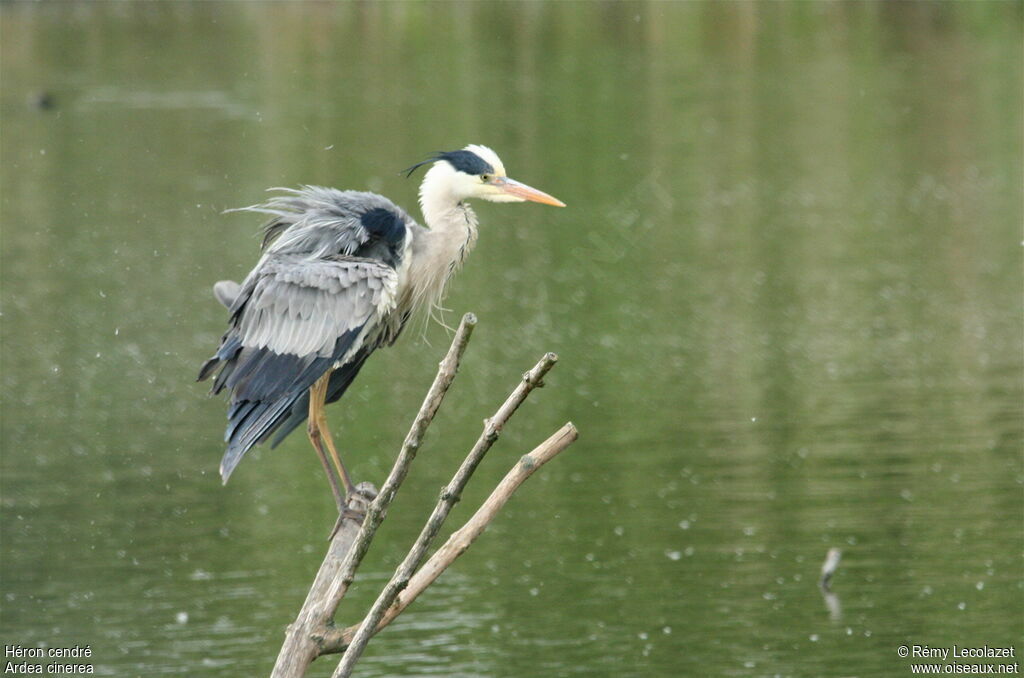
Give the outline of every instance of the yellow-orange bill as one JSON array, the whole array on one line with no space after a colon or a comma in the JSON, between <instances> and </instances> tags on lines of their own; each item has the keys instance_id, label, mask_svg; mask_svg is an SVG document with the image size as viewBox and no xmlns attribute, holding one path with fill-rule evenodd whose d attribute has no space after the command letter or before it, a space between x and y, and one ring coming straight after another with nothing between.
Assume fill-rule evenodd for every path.
<instances>
[{"instance_id":1,"label":"yellow-orange bill","mask_svg":"<svg viewBox=\"0 0 1024 678\"><path fill-rule=\"evenodd\" d=\"M515 180L503 176L499 182L495 182L506 193L526 200L554 206L565 207L564 203L550 195Z\"/></svg>"}]
</instances>

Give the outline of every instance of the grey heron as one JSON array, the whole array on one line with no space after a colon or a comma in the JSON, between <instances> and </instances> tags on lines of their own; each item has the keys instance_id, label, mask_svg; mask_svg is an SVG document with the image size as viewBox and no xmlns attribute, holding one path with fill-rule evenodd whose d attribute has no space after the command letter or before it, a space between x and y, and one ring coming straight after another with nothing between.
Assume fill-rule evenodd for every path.
<instances>
[{"instance_id":1,"label":"grey heron","mask_svg":"<svg viewBox=\"0 0 1024 678\"><path fill-rule=\"evenodd\" d=\"M306 419L308 436L323 466L340 513L355 487L339 456L325 420L324 406L341 398L371 353L394 342L411 315L421 308L438 306L451 275L459 268L477 239L478 219L466 200L481 199L493 202L534 202L564 207L556 198L509 178L497 153L486 147L472 144L463 149L438 153L406 170L408 178L419 167L430 164L419 189L419 200L426 226L418 225L406 212L379 194L311 186L281 190L267 202L239 209L271 216L263 228L262 257L241 284L223 280L215 285L215 296L230 309L229 326L215 354L200 367L199 382L215 374L211 393L231 392L225 439L227 446L219 468L225 484L247 451L271 438L273 447Z\"/></svg>"}]
</instances>

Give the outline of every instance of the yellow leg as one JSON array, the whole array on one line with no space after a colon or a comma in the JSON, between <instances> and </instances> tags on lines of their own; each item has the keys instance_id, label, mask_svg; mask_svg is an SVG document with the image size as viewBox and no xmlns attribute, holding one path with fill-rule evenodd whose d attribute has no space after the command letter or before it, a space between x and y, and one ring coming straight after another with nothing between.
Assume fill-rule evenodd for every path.
<instances>
[{"instance_id":1,"label":"yellow leg","mask_svg":"<svg viewBox=\"0 0 1024 678\"><path fill-rule=\"evenodd\" d=\"M344 488L346 498L354 492L354 486L337 452L326 421L325 410L325 400L331 372L327 371L310 389L309 414L307 428L310 439L320 457L328 476L330 483L340 510L344 508L345 504L340 494L336 478L327 463L323 448L325 444Z\"/></svg>"}]
</instances>

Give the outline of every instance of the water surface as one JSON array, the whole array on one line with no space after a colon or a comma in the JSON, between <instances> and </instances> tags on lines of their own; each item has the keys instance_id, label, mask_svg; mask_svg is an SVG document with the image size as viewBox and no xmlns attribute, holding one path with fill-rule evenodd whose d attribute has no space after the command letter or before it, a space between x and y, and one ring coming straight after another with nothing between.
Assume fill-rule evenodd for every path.
<instances>
[{"instance_id":1,"label":"water surface","mask_svg":"<svg viewBox=\"0 0 1024 678\"><path fill-rule=\"evenodd\" d=\"M419 523L489 415L523 372L548 350L562 361L508 428L451 519L460 525L514 460L568 419L579 426L581 441L530 481L468 554L369 648L360 676L907 675L899 644L1008 646L1022 638L1021 129L1021 4L835 3L412 4L10 3L0 6L2 25L2 399L0 633L6 645L91 646L98 675L266 675L322 555L333 502L305 438L251 456L224 488L216 475L225 406L192 381L227 320L208 292L213 280L243 276L258 255L257 220L221 210L258 201L268 186L310 183L380 191L413 211L417 185L397 173L429 152L481 142L498 149L511 175L560 197L570 207L480 205L481 241L448 297L451 324L469 309L481 318L463 369L338 621L357 621L419 530ZM397 346L374 357L330 420L357 478L381 483L450 336L437 324L418 325ZM844 549L831 602L815 586L828 548ZM33 105L46 91L54 107Z\"/></svg>"}]
</instances>

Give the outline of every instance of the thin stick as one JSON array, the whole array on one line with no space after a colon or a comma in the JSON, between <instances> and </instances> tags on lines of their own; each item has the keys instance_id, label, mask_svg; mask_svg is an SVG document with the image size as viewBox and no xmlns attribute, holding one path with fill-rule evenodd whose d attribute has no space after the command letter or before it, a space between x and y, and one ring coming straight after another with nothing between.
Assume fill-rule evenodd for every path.
<instances>
[{"instance_id":1,"label":"thin stick","mask_svg":"<svg viewBox=\"0 0 1024 678\"><path fill-rule=\"evenodd\" d=\"M524 374L521 381L493 416L484 422L484 429L474 446L448 485L442 493L438 503L413 546L371 608L362 624L363 631L356 634L334 674L335 678L344 678L350 675L355 665L373 634L381 617L408 583L410 578L425 556L430 544L439 531L454 504L460 499L462 491L480 462L499 436L504 426L533 389L541 385L543 378L557 361L557 354L547 352L531 371Z\"/></svg>"},{"instance_id":2,"label":"thin stick","mask_svg":"<svg viewBox=\"0 0 1024 678\"><path fill-rule=\"evenodd\" d=\"M520 459L467 523L449 537L446 543L412 576L404 590L399 591L397 597L373 627L367 625L368 618L363 624L351 626L342 630L331 629L322 637L322 653L342 652L353 644L361 628L373 628L372 636L387 626L399 615L444 571L459 557L486 528L519 486L534 472L565 449L577 439L578 433L572 423L568 423L528 454Z\"/></svg>"},{"instance_id":3,"label":"thin stick","mask_svg":"<svg viewBox=\"0 0 1024 678\"><path fill-rule=\"evenodd\" d=\"M405 439L395 464L380 491L365 510L366 515L355 535L355 521L343 520L295 622L288 629L285 642L280 650L271 678L295 678L303 676L309 665L321 652L321 631L327 627L352 581L355 573L373 538L387 508L407 474L425 433L455 376L462 357L477 321L473 313L467 313L463 317L448 352L439 365L438 372Z\"/></svg>"},{"instance_id":4,"label":"thin stick","mask_svg":"<svg viewBox=\"0 0 1024 678\"><path fill-rule=\"evenodd\" d=\"M459 362L476 324L476 317L468 312L463 318L447 355L440 363L438 373L407 435L393 467L374 501L370 504L358 536L344 563L341 574L330 591L332 605L328 618L332 618L337 607L348 588L381 522L387 509L405 478L417 453L424 434L435 415L456 373Z\"/></svg>"}]
</instances>

